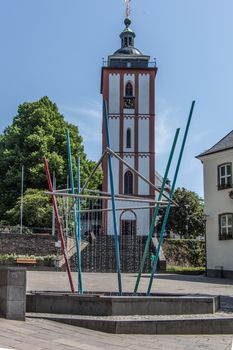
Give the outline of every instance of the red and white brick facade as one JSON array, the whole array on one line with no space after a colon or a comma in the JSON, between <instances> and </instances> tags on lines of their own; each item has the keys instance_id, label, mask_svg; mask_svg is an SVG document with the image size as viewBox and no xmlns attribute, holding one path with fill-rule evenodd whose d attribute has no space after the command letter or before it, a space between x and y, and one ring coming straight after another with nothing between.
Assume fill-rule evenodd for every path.
<instances>
[{"instance_id":1,"label":"red and white brick facade","mask_svg":"<svg viewBox=\"0 0 233 350\"><path fill-rule=\"evenodd\" d=\"M147 63L147 67L115 67L110 65L102 68L102 75L101 90L104 99L107 103L109 115L109 123L110 145L111 149L154 184L155 182L155 80L157 69L156 67L150 68ZM139 235L147 235L151 217L150 209L132 210L127 213L117 212L118 223L121 228L120 219L124 216L129 218L136 217L136 233ZM112 158L115 192L117 194L124 194L124 175L128 168L116 159ZM133 196L151 198L155 199L155 192L153 188L137 176L133 175ZM103 182L102 191L110 193L107 157L104 158L103 165ZM130 82L133 88L133 103L132 108L125 106L126 92L126 84ZM113 234L111 212L105 225L107 234ZM122 202L117 204L121 207L133 207L142 206L142 204L137 202L129 203ZM102 145L103 153L106 148L105 129L104 118L103 121L103 132ZM131 133L130 148L127 144L127 130ZM130 54L127 58L130 58Z\"/></svg>"}]
</instances>

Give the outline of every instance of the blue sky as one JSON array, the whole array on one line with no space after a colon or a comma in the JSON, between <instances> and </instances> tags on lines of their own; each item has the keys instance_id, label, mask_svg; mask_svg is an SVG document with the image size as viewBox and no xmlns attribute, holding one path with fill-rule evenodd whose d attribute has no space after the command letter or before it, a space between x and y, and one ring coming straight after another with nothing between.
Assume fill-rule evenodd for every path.
<instances>
[{"instance_id":1,"label":"blue sky","mask_svg":"<svg viewBox=\"0 0 233 350\"><path fill-rule=\"evenodd\" d=\"M101 153L101 111L100 78L102 60L119 48L120 44L119 34L123 28L124 0L0 0L0 132L11 123L13 117L17 112L17 106L24 101L34 101L47 94L56 103L67 120L78 125L80 132L84 138L85 148L89 158L97 160ZM203 191L201 163L193 157L211 146L232 129L233 105L233 47L232 43L233 33L233 0L132 0L132 27L137 34L136 46L144 53L157 58L158 72L156 80L156 168L163 174L170 147L176 127L184 128L192 100L196 99L196 107L177 185L185 187L202 195Z\"/></svg>"}]
</instances>

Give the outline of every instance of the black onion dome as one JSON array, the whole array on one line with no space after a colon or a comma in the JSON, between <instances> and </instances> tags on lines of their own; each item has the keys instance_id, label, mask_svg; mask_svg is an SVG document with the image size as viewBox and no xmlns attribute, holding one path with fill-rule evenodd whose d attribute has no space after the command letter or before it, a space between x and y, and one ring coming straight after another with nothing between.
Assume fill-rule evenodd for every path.
<instances>
[{"instance_id":1,"label":"black onion dome","mask_svg":"<svg viewBox=\"0 0 233 350\"><path fill-rule=\"evenodd\" d=\"M108 63L110 67L118 67L139 68L147 68L150 57L145 55L139 50L134 46L135 39L136 35L134 31L130 28L131 22L130 18L125 18L124 22L125 26L124 30L120 33L121 42L121 46L113 55L109 56Z\"/></svg>"},{"instance_id":2,"label":"black onion dome","mask_svg":"<svg viewBox=\"0 0 233 350\"><path fill-rule=\"evenodd\" d=\"M124 55L142 55L142 54L138 49L131 47L124 47L122 48L121 48L114 53L114 55L119 55L117 54Z\"/></svg>"}]
</instances>

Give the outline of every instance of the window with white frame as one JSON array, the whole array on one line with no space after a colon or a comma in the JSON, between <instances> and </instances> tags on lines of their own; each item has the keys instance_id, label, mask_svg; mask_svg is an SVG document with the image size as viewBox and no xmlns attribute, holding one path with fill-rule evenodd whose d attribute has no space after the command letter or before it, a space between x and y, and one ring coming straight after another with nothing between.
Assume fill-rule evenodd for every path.
<instances>
[{"instance_id":1,"label":"window with white frame","mask_svg":"<svg viewBox=\"0 0 233 350\"><path fill-rule=\"evenodd\" d=\"M219 165L218 168L218 188L219 190L228 188L232 187L232 164L230 163L224 163L226 164Z\"/></svg>"},{"instance_id":2,"label":"window with white frame","mask_svg":"<svg viewBox=\"0 0 233 350\"><path fill-rule=\"evenodd\" d=\"M219 239L222 240L233 239L233 234L232 236L233 230L232 230L233 228L232 226L233 222L233 214L231 213L226 213L219 215Z\"/></svg>"}]
</instances>

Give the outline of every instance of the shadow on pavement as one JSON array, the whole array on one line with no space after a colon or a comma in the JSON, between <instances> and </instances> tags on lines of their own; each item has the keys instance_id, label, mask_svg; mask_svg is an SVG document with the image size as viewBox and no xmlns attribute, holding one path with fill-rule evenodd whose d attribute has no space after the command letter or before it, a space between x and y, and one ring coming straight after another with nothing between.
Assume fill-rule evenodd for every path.
<instances>
[{"instance_id":1,"label":"shadow on pavement","mask_svg":"<svg viewBox=\"0 0 233 350\"><path fill-rule=\"evenodd\" d=\"M203 283L217 284L222 285L232 285L233 287L233 280L228 279L224 278L213 278L207 277L204 275L189 275L175 274L171 274L168 273L164 274L156 274L154 278L156 279L163 280L173 280L180 281L193 282L198 283L196 282ZM143 276L142 274L142 278L150 278L150 275L148 274L144 274Z\"/></svg>"}]
</instances>

